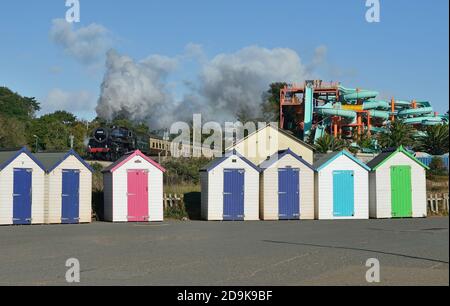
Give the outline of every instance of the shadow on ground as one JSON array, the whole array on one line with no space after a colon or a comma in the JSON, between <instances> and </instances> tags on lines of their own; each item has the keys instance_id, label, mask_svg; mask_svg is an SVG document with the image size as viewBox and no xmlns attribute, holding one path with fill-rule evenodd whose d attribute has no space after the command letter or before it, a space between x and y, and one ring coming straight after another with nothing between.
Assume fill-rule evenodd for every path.
<instances>
[{"instance_id":1,"label":"shadow on ground","mask_svg":"<svg viewBox=\"0 0 450 306\"><path fill-rule=\"evenodd\" d=\"M189 192L191 193L186 193L184 196L185 208L187 213L190 220L201 220L201 193L199 192Z\"/></svg>"}]
</instances>

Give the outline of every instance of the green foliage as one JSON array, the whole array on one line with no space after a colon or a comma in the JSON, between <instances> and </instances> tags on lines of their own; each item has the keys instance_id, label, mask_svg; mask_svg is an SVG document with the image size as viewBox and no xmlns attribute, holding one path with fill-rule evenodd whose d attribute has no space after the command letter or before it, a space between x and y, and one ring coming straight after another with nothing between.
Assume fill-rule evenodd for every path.
<instances>
[{"instance_id":1,"label":"green foliage","mask_svg":"<svg viewBox=\"0 0 450 306\"><path fill-rule=\"evenodd\" d=\"M426 128L425 133L426 135L419 137L418 142L416 148L417 150L425 152L431 155L441 155L445 154L449 152L449 124L445 125L440 125L430 126Z\"/></svg>"},{"instance_id":2,"label":"green foliage","mask_svg":"<svg viewBox=\"0 0 450 306\"><path fill-rule=\"evenodd\" d=\"M376 148L375 149L374 141L371 135L368 135L370 134L366 132L362 135L361 135L357 141L358 146L363 149L375 150Z\"/></svg>"},{"instance_id":3,"label":"green foliage","mask_svg":"<svg viewBox=\"0 0 450 306\"><path fill-rule=\"evenodd\" d=\"M261 106L263 114L264 119L268 121L278 121L280 113L280 92L288 83L280 82L270 84L270 88L263 97L264 100Z\"/></svg>"},{"instance_id":4,"label":"green foliage","mask_svg":"<svg viewBox=\"0 0 450 306\"><path fill-rule=\"evenodd\" d=\"M204 166L209 160L205 158L167 158L162 162L162 166L166 168L167 171L165 177L166 185L187 184L193 184L195 185L199 183L199 172L200 168Z\"/></svg>"},{"instance_id":5,"label":"green foliage","mask_svg":"<svg viewBox=\"0 0 450 306\"><path fill-rule=\"evenodd\" d=\"M104 168L100 163L95 162L91 164L91 166L96 173L101 173Z\"/></svg>"},{"instance_id":6,"label":"green foliage","mask_svg":"<svg viewBox=\"0 0 450 306\"><path fill-rule=\"evenodd\" d=\"M430 170L429 169L430 174L437 176L442 176L447 174L447 170L443 161L441 157L436 157L438 156L434 157L433 158L429 166Z\"/></svg>"},{"instance_id":7,"label":"green foliage","mask_svg":"<svg viewBox=\"0 0 450 306\"><path fill-rule=\"evenodd\" d=\"M346 148L347 144L344 140L336 138L332 136L327 133L326 133L320 138L316 140L315 146L318 153L326 153L329 151L340 151Z\"/></svg>"},{"instance_id":8,"label":"green foliage","mask_svg":"<svg viewBox=\"0 0 450 306\"><path fill-rule=\"evenodd\" d=\"M22 121L15 118L6 117L0 114L0 148L9 148L9 149L22 147L27 144L26 133L26 124Z\"/></svg>"},{"instance_id":9,"label":"green foliage","mask_svg":"<svg viewBox=\"0 0 450 306\"><path fill-rule=\"evenodd\" d=\"M387 132L388 133L381 133L378 137L379 142L382 147L386 148L390 148L394 147L397 148L401 146L408 147L414 145L414 140L413 136L415 131L411 126L403 123L399 120L392 122Z\"/></svg>"},{"instance_id":10,"label":"green foliage","mask_svg":"<svg viewBox=\"0 0 450 306\"><path fill-rule=\"evenodd\" d=\"M0 114L5 116L9 118L15 118L19 120L28 120L34 117L35 113L40 109L39 103L37 102L35 98L23 97L18 94L13 92L9 89L5 87L0 87Z\"/></svg>"},{"instance_id":11,"label":"green foliage","mask_svg":"<svg viewBox=\"0 0 450 306\"><path fill-rule=\"evenodd\" d=\"M169 207L165 210L164 214L166 219L172 219L181 220L185 218L189 218L189 216L186 210L186 209L178 207Z\"/></svg>"}]
</instances>

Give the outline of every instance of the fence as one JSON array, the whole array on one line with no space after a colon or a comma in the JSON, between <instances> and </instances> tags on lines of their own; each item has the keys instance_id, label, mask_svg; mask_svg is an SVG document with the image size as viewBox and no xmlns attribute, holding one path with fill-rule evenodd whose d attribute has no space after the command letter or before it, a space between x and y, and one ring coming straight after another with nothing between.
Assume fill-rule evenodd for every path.
<instances>
[{"instance_id":1,"label":"fence","mask_svg":"<svg viewBox=\"0 0 450 306\"><path fill-rule=\"evenodd\" d=\"M448 215L449 211L449 194L447 193L435 193L433 194L428 194L428 200L427 198L429 212L430 211L434 214L447 213Z\"/></svg>"},{"instance_id":2,"label":"fence","mask_svg":"<svg viewBox=\"0 0 450 306\"><path fill-rule=\"evenodd\" d=\"M183 208L184 206L184 195L172 194L164 194L163 199L164 206L164 210L166 210L169 208Z\"/></svg>"}]
</instances>

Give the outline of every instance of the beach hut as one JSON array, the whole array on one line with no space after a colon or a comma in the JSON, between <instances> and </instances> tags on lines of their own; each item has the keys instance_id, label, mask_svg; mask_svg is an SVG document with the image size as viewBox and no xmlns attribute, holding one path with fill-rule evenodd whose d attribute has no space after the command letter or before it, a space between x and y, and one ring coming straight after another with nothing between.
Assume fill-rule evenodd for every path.
<instances>
[{"instance_id":1,"label":"beach hut","mask_svg":"<svg viewBox=\"0 0 450 306\"><path fill-rule=\"evenodd\" d=\"M259 220L259 177L261 170L255 165L247 159L235 151L226 153L222 158L215 159L210 163L200 170L201 186L201 210L203 219L213 221L236 221Z\"/></svg>"},{"instance_id":2,"label":"beach hut","mask_svg":"<svg viewBox=\"0 0 450 306\"><path fill-rule=\"evenodd\" d=\"M107 168L103 170L104 186L104 217L105 221L118 222L154 222L163 221L164 217L163 200L163 175L166 170L156 162L138 150L130 154L125 155Z\"/></svg>"},{"instance_id":3,"label":"beach hut","mask_svg":"<svg viewBox=\"0 0 450 306\"><path fill-rule=\"evenodd\" d=\"M426 170L429 168L402 147L398 149L384 152L368 163L371 170L369 181L370 183L370 217L375 218L396 218L423 217L427 217Z\"/></svg>"},{"instance_id":4,"label":"beach hut","mask_svg":"<svg viewBox=\"0 0 450 306\"><path fill-rule=\"evenodd\" d=\"M325 220L340 219L369 219L369 172L370 168L355 157L349 152L345 150L343 151L330 153L325 155L313 165L316 170L315 179L315 214L317 219Z\"/></svg>"},{"instance_id":5,"label":"beach hut","mask_svg":"<svg viewBox=\"0 0 450 306\"><path fill-rule=\"evenodd\" d=\"M314 219L314 169L310 164L289 149L277 153L265 161L259 166L262 170L260 182L260 216L262 220L285 220Z\"/></svg>"},{"instance_id":6,"label":"beach hut","mask_svg":"<svg viewBox=\"0 0 450 306\"><path fill-rule=\"evenodd\" d=\"M37 153L35 155L45 168L46 172L45 183L45 223L50 224L67 224L90 223L92 218L92 167L83 160L75 151L71 151L62 153Z\"/></svg>"},{"instance_id":7,"label":"beach hut","mask_svg":"<svg viewBox=\"0 0 450 306\"><path fill-rule=\"evenodd\" d=\"M45 223L44 195L45 181L45 167L38 161L36 157L25 148L17 151L0 151L0 225L20 225L41 224Z\"/></svg>"},{"instance_id":8,"label":"beach hut","mask_svg":"<svg viewBox=\"0 0 450 306\"><path fill-rule=\"evenodd\" d=\"M263 127L241 139L231 146L226 148L227 152L232 151L236 151L255 164L259 165L268 158L280 151L289 149L309 163L313 163L314 153L314 147L294 136L293 134L286 131L273 124L268 124Z\"/></svg>"}]
</instances>

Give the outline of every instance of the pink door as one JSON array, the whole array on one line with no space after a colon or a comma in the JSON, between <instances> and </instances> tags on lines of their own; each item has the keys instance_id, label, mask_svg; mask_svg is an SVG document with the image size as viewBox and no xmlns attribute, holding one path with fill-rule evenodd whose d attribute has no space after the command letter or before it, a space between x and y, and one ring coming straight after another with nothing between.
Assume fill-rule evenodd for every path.
<instances>
[{"instance_id":1,"label":"pink door","mask_svg":"<svg viewBox=\"0 0 450 306\"><path fill-rule=\"evenodd\" d=\"M148 187L148 172L144 170L129 170L128 173L128 222L147 222L149 218Z\"/></svg>"}]
</instances>

